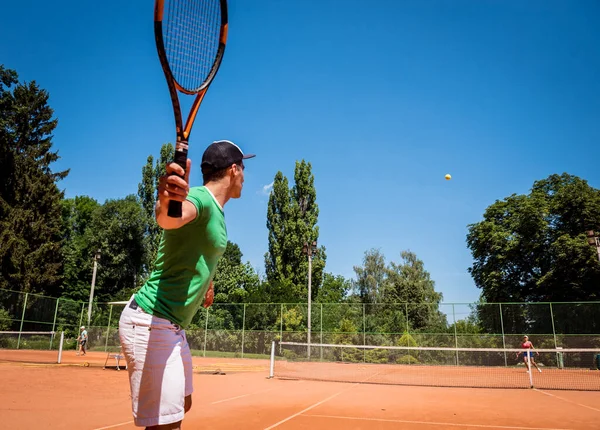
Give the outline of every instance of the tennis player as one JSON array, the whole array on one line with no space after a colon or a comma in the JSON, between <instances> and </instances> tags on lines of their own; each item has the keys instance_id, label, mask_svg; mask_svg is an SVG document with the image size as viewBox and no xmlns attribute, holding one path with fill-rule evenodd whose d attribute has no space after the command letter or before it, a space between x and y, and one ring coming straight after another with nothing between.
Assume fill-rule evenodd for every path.
<instances>
[{"instance_id":1,"label":"tennis player","mask_svg":"<svg viewBox=\"0 0 600 430\"><path fill-rule=\"evenodd\" d=\"M525 335L522 342L521 347L526 350L521 353L517 353L517 359L521 355L523 359L526 365L528 358L530 363L541 373L542 372L536 363L533 357L533 353L534 347L532 343L529 339L527 335ZM536 356L540 354L536 352ZM529 370L529 365L528 368Z\"/></svg>"},{"instance_id":2,"label":"tennis player","mask_svg":"<svg viewBox=\"0 0 600 430\"><path fill-rule=\"evenodd\" d=\"M81 355L85 356L86 354L86 346L88 338L88 334L86 328L85 330L85 326L81 326L80 329L80 334L77 339L78 343L79 343L79 347L78 351L76 355Z\"/></svg>"},{"instance_id":3,"label":"tennis player","mask_svg":"<svg viewBox=\"0 0 600 430\"><path fill-rule=\"evenodd\" d=\"M130 300L121 315L119 326L120 341L128 366L133 414L135 425L155 430L180 429L185 413L191 408L192 380L192 360L185 330L200 307L212 305L213 293L212 280L217 264L227 245L227 235L223 207L229 200L241 197L244 178L244 160L255 156L250 154L245 155L239 147L230 141L218 141L211 144L204 152L201 165L204 186L189 188L190 160L185 171L173 162L166 167L167 174L160 178L157 202L155 212L157 223L163 230L154 269L148 280ZM182 218L170 218L167 214L169 200L182 201Z\"/></svg>"}]
</instances>

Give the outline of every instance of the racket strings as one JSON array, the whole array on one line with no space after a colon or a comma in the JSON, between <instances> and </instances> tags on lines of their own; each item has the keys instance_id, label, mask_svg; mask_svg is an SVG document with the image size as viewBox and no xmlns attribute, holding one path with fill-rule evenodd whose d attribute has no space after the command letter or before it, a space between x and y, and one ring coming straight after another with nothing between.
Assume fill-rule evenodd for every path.
<instances>
[{"instance_id":1,"label":"racket strings","mask_svg":"<svg viewBox=\"0 0 600 430\"><path fill-rule=\"evenodd\" d=\"M197 91L208 78L217 57L219 47L221 24L221 9L219 0L166 0L164 9L165 13L163 19L163 37L165 50L169 64L174 77L178 84L187 91Z\"/></svg>"}]
</instances>

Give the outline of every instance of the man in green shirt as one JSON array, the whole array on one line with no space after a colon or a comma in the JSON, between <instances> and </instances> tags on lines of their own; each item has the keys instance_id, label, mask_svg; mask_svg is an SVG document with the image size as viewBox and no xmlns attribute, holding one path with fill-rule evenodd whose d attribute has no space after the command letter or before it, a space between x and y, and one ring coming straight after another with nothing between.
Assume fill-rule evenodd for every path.
<instances>
[{"instance_id":1,"label":"man in green shirt","mask_svg":"<svg viewBox=\"0 0 600 430\"><path fill-rule=\"evenodd\" d=\"M137 426L163 430L179 429L185 413L191 408L192 380L192 359L184 331L199 308L211 306L213 296L212 281L218 261L227 247L227 235L223 207L229 199L240 198L244 180L244 159L253 158L251 154L245 155L238 146L229 141L217 141L210 145L203 154L202 162L203 186L189 188L189 178L191 163L188 159L185 175L182 168L173 162L166 167L167 174L160 179L155 213L157 222L163 230L154 269L149 279L131 299L121 315L119 326L120 341L128 365L134 421ZM169 200L182 201L182 218L171 218L167 214Z\"/></svg>"}]
</instances>

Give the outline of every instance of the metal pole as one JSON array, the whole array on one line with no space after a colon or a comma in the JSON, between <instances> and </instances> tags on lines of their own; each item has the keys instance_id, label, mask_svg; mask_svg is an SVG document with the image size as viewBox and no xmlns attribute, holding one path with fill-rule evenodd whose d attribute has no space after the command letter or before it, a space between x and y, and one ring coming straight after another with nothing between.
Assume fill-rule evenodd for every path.
<instances>
[{"instance_id":1,"label":"metal pole","mask_svg":"<svg viewBox=\"0 0 600 430\"><path fill-rule=\"evenodd\" d=\"M323 305L321 302L320 307L320 343L323 344ZM323 348L321 345L320 350L320 359L322 362L323 354Z\"/></svg>"},{"instance_id":2,"label":"metal pole","mask_svg":"<svg viewBox=\"0 0 600 430\"><path fill-rule=\"evenodd\" d=\"M281 303L280 308L280 338L279 343L280 355L282 352L282 348L281 343L283 340L283 303Z\"/></svg>"},{"instance_id":3,"label":"metal pole","mask_svg":"<svg viewBox=\"0 0 600 430\"><path fill-rule=\"evenodd\" d=\"M502 307L500 302L499 304L499 308L501 325L502 339L503 344L503 348L506 349L505 338L505 336L503 322ZM506 351L504 351L505 367L507 367L508 366L507 361L507 356Z\"/></svg>"},{"instance_id":4,"label":"metal pole","mask_svg":"<svg viewBox=\"0 0 600 430\"><path fill-rule=\"evenodd\" d=\"M555 328L555 324L554 320L552 303L549 303L550 309L551 318L553 335L555 347L556 348L558 347L557 342L556 332Z\"/></svg>"},{"instance_id":5,"label":"metal pole","mask_svg":"<svg viewBox=\"0 0 600 430\"><path fill-rule=\"evenodd\" d=\"M107 330L106 338L105 343L105 352L107 352L107 348L110 331L110 324L112 315L113 305L110 305L109 316Z\"/></svg>"},{"instance_id":6,"label":"metal pole","mask_svg":"<svg viewBox=\"0 0 600 430\"><path fill-rule=\"evenodd\" d=\"M307 326L308 324L307 333L307 344L308 342L307 354L308 360L310 360L311 352L311 310L311 283L312 261L311 250L309 246L308 253L308 307Z\"/></svg>"},{"instance_id":7,"label":"metal pole","mask_svg":"<svg viewBox=\"0 0 600 430\"><path fill-rule=\"evenodd\" d=\"M206 357L206 352L207 336L208 328L209 312L209 308L206 308L206 312L205 329L204 343L203 352L203 357Z\"/></svg>"},{"instance_id":8,"label":"metal pole","mask_svg":"<svg viewBox=\"0 0 600 430\"><path fill-rule=\"evenodd\" d=\"M455 306L453 302L452 305L453 316L454 326L455 346L455 348L458 348L457 332L456 320L455 313ZM456 351L456 364L458 367L459 363L459 358L458 349Z\"/></svg>"},{"instance_id":9,"label":"metal pole","mask_svg":"<svg viewBox=\"0 0 600 430\"><path fill-rule=\"evenodd\" d=\"M245 325L246 307L246 303L244 303L243 308L243 324L242 333L241 358L245 357L244 356L244 348L245 330Z\"/></svg>"},{"instance_id":10,"label":"metal pole","mask_svg":"<svg viewBox=\"0 0 600 430\"><path fill-rule=\"evenodd\" d=\"M408 333L409 335L409 324L408 307L408 303L405 303L406 319L406 326L407 342L407 346L410 346L409 338Z\"/></svg>"},{"instance_id":11,"label":"metal pole","mask_svg":"<svg viewBox=\"0 0 600 430\"><path fill-rule=\"evenodd\" d=\"M85 303L82 303L81 311L80 315L79 326L77 328L77 332L79 332L79 327L81 327L83 319L83 315L84 311Z\"/></svg>"},{"instance_id":12,"label":"metal pole","mask_svg":"<svg viewBox=\"0 0 600 430\"><path fill-rule=\"evenodd\" d=\"M28 294L27 292L25 296L23 308L21 321L19 333L18 338L17 349L19 349L20 344L21 334L23 330L23 325L26 308L28 296Z\"/></svg>"},{"instance_id":13,"label":"metal pole","mask_svg":"<svg viewBox=\"0 0 600 430\"><path fill-rule=\"evenodd\" d=\"M53 340L55 335L54 330L55 332L55 328L59 303L60 298L58 298L56 302L55 312L54 317L52 329L52 333L50 341L50 349L52 349Z\"/></svg>"},{"instance_id":14,"label":"metal pole","mask_svg":"<svg viewBox=\"0 0 600 430\"><path fill-rule=\"evenodd\" d=\"M93 274L90 293L89 299L88 312L87 323L89 329L91 319L92 307L95 286L97 267L97 259L95 258L94 257Z\"/></svg>"},{"instance_id":15,"label":"metal pole","mask_svg":"<svg viewBox=\"0 0 600 430\"><path fill-rule=\"evenodd\" d=\"M366 345L366 331L365 312L365 305L363 302L363 345ZM366 362L366 349L363 349L363 362Z\"/></svg>"}]
</instances>

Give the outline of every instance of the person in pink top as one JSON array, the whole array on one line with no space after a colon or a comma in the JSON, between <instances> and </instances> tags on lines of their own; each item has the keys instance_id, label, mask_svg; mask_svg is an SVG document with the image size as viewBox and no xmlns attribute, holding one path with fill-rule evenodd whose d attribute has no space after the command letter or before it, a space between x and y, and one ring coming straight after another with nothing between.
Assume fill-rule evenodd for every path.
<instances>
[{"instance_id":1,"label":"person in pink top","mask_svg":"<svg viewBox=\"0 0 600 430\"><path fill-rule=\"evenodd\" d=\"M520 354L523 358L523 360L527 365L527 360L529 360L529 363L533 365L540 373L542 372L535 361L533 357L532 350L534 350L534 347L532 343L529 339L527 335L525 335L522 342L521 347L526 350L521 353L517 353L517 360ZM537 351L535 355L540 355Z\"/></svg>"}]
</instances>

